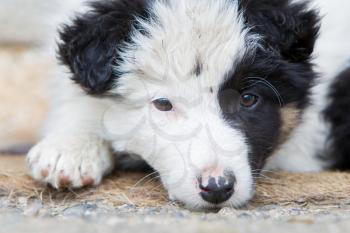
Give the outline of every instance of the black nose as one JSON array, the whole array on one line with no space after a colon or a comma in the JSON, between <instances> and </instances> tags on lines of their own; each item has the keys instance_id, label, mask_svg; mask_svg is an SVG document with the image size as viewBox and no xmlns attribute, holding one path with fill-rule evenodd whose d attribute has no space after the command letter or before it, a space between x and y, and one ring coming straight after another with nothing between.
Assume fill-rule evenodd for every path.
<instances>
[{"instance_id":1,"label":"black nose","mask_svg":"<svg viewBox=\"0 0 350 233\"><path fill-rule=\"evenodd\" d=\"M202 178L199 178L199 188L201 189L201 193L200 194L203 199L209 203L218 204L222 203L228 200L233 195L234 191L234 185L236 180L234 176L233 175L229 175L229 176L209 177L208 184L207 186L203 186L203 183Z\"/></svg>"}]
</instances>

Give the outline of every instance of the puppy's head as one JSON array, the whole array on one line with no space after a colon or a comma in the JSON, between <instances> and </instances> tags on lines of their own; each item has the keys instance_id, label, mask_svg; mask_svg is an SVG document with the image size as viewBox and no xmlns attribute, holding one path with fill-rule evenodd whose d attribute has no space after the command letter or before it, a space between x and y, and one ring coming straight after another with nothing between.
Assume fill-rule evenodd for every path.
<instances>
[{"instance_id":1,"label":"puppy's head","mask_svg":"<svg viewBox=\"0 0 350 233\"><path fill-rule=\"evenodd\" d=\"M116 150L137 153L159 172L163 183L172 198L182 201L190 207L199 208L230 206L239 207L253 196L254 180L264 166L266 160L298 124L299 118L308 102L308 93L315 77L310 60L318 30L318 17L314 11L308 10L307 5L286 0L258 0L254 1L220 0L179 0L157 1L135 0L131 1L115 0L92 3L92 10L76 18L72 24L64 27L61 33L60 58L72 70L72 79L91 95L102 96L116 96L111 107L106 113L103 121L107 134L112 137Z\"/></svg>"}]
</instances>

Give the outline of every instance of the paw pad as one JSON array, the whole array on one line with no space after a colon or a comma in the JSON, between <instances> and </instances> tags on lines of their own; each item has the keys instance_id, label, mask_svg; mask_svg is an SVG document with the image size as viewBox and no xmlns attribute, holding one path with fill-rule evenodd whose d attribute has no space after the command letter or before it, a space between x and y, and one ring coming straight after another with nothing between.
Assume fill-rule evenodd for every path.
<instances>
[{"instance_id":1,"label":"paw pad","mask_svg":"<svg viewBox=\"0 0 350 233\"><path fill-rule=\"evenodd\" d=\"M61 171L61 173L59 177L59 187L64 188L69 187L71 183L70 177L66 175L65 175L63 171Z\"/></svg>"},{"instance_id":2,"label":"paw pad","mask_svg":"<svg viewBox=\"0 0 350 233\"><path fill-rule=\"evenodd\" d=\"M41 171L41 175L43 178L47 178L49 175L49 170L48 169L44 169Z\"/></svg>"},{"instance_id":3,"label":"paw pad","mask_svg":"<svg viewBox=\"0 0 350 233\"><path fill-rule=\"evenodd\" d=\"M82 182L83 186L90 186L94 184L94 179L89 176L86 176L82 177Z\"/></svg>"}]
</instances>

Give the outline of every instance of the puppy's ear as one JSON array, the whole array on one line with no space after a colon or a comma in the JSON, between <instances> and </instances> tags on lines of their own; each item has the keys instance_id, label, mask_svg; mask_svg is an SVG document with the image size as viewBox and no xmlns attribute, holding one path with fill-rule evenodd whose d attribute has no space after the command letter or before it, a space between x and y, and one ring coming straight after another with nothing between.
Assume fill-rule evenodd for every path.
<instances>
[{"instance_id":1,"label":"puppy's ear","mask_svg":"<svg viewBox=\"0 0 350 233\"><path fill-rule=\"evenodd\" d=\"M293 62L300 62L309 60L314 48L315 42L318 36L320 21L317 11L311 9L307 1L296 3L289 0L258 0L254 1L250 0L242 0L243 4L242 5L246 8L246 12L249 24L252 26L252 30L263 36L263 40L267 43L268 46L278 50L283 57L284 58Z\"/></svg>"},{"instance_id":2,"label":"puppy's ear","mask_svg":"<svg viewBox=\"0 0 350 233\"><path fill-rule=\"evenodd\" d=\"M75 82L81 85L83 89L90 94L98 95L106 92L112 88L117 78L113 71L113 67L117 62L117 49L124 41L128 41L132 29L132 25L135 20L135 16L139 16L143 17L146 13L146 0L117 0L115 1L97 1L91 4L91 10L75 18L71 25L64 25L60 32L60 40L58 51L58 55L61 61L70 68L73 75L72 78Z\"/></svg>"}]
</instances>

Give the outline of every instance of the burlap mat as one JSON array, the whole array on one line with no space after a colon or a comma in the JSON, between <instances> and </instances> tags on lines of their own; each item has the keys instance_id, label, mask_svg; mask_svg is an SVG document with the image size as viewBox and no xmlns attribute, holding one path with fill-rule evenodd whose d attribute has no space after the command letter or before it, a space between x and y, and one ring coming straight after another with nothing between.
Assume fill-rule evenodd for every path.
<instances>
[{"instance_id":1,"label":"burlap mat","mask_svg":"<svg viewBox=\"0 0 350 233\"><path fill-rule=\"evenodd\" d=\"M56 203L64 201L70 202L93 201L99 200L109 205L115 206L125 204L131 204L139 206L162 206L168 202L166 193L159 182L152 176L144 178L147 174L135 173L120 173L116 172L104 180L103 184L97 187L93 187L80 190L75 190L57 191L36 182L26 175L25 160L23 156L0 156L0 196L5 196L12 200L20 197L33 198L39 198L45 203ZM310 174L266 173L263 178L259 179L257 186L257 192L255 197L248 205L253 207L270 204L308 204L319 205L347 203L350 199L350 174L333 172Z\"/></svg>"}]
</instances>

